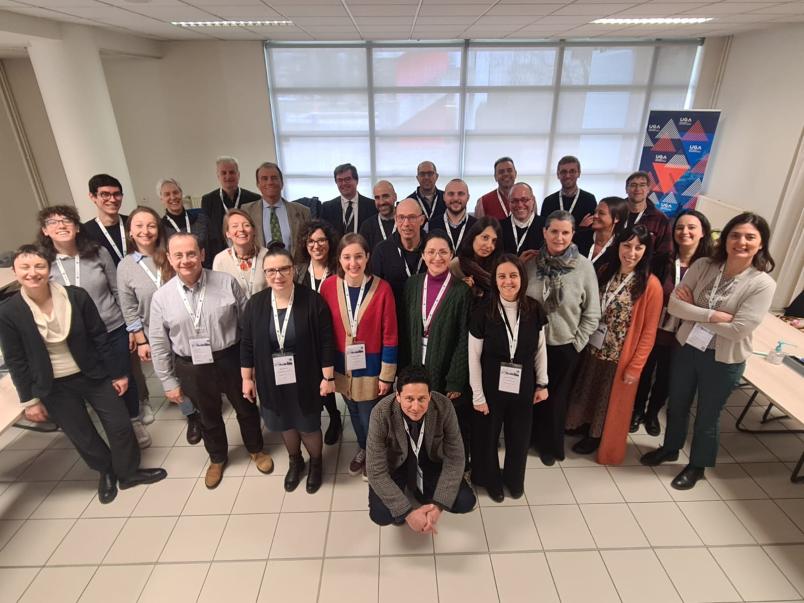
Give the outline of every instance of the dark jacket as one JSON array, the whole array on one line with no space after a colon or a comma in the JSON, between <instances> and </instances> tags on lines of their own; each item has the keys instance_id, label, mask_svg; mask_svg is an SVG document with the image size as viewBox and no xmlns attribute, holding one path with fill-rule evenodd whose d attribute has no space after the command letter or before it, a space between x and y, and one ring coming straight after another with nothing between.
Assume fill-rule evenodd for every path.
<instances>
[{"instance_id":1,"label":"dark jacket","mask_svg":"<svg viewBox=\"0 0 804 603\"><path fill-rule=\"evenodd\" d=\"M526 250L540 250L544 242L543 229L544 219L535 214L533 221L518 250L514 234L511 215L500 221L502 232L502 241L504 251L518 256Z\"/></svg>"},{"instance_id":2,"label":"dark jacket","mask_svg":"<svg viewBox=\"0 0 804 603\"><path fill-rule=\"evenodd\" d=\"M222 231L223 219L225 213L221 199L221 194L220 189L216 189L202 196L201 203L201 207L210 219L209 240L207 252L210 258L214 258L217 253L227 248ZM260 200L260 195L244 188L240 188L239 206L240 208L252 202ZM227 201L227 208L232 208L236 199L229 199L224 192L223 196ZM261 224L256 226L261 229Z\"/></svg>"},{"instance_id":3,"label":"dark jacket","mask_svg":"<svg viewBox=\"0 0 804 603\"><path fill-rule=\"evenodd\" d=\"M320 217L331 225L337 234L339 240L345 233L345 226L343 220L343 214L340 195L337 197L321 204ZM375 216L377 212L374 200L359 194L358 199L357 216L358 222L356 231L359 232L360 227L366 220Z\"/></svg>"},{"instance_id":4,"label":"dark jacket","mask_svg":"<svg viewBox=\"0 0 804 603\"><path fill-rule=\"evenodd\" d=\"M404 287L409 277L401 251L401 240L398 232L376 246L371 256L371 272L389 283L393 291L397 308L402 308ZM417 259L415 266L412 259L408 265L411 276L426 270L424 262ZM421 258L421 254L423 250L423 239L416 251L417 258ZM402 315L400 310L397 315Z\"/></svg>"},{"instance_id":5,"label":"dark jacket","mask_svg":"<svg viewBox=\"0 0 804 603\"><path fill-rule=\"evenodd\" d=\"M0 304L0 346L21 402L26 402L34 398L46 398L51 391L53 382L53 371L46 345L34 321L33 314L21 294L17 294ZM67 340L67 345L82 374L90 379L121 378L129 374L128 358L112 353L108 345L106 328L93 301L84 289L67 285L66 290L72 309L71 325Z\"/></svg>"}]
</instances>

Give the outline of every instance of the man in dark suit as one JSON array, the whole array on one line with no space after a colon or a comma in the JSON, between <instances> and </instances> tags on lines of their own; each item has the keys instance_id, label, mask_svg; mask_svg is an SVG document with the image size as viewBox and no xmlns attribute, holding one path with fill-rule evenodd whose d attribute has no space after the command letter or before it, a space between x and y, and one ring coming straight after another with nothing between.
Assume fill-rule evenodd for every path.
<instances>
[{"instance_id":1,"label":"man in dark suit","mask_svg":"<svg viewBox=\"0 0 804 603\"><path fill-rule=\"evenodd\" d=\"M237 159L230 156L221 156L216 159L216 174L220 187L204 195L201 201L201 207L210 219L210 225L207 249L207 259L211 262L214 257L227 246L223 236L222 229L224 215L231 209L238 208L259 200L261 195L239 187L240 173Z\"/></svg>"},{"instance_id":2,"label":"man in dark suit","mask_svg":"<svg viewBox=\"0 0 804 603\"><path fill-rule=\"evenodd\" d=\"M339 239L346 233L351 232L358 233L362 223L376 215L377 211L373 200L358 193L357 188L359 180L357 168L349 163L337 166L334 170L334 178L340 194L339 196L323 203L321 207L320 217L331 225L335 230Z\"/></svg>"},{"instance_id":3,"label":"man in dark suit","mask_svg":"<svg viewBox=\"0 0 804 603\"><path fill-rule=\"evenodd\" d=\"M375 185L373 191L377 216L363 222L358 232L365 238L369 245L369 249L373 250L378 244L392 236L396 231L396 226L394 213L397 200L397 194L392 184L386 180L380 180Z\"/></svg>"},{"instance_id":4,"label":"man in dark suit","mask_svg":"<svg viewBox=\"0 0 804 603\"><path fill-rule=\"evenodd\" d=\"M435 164L431 161L423 161L417 167L417 181L420 185L408 197L416 200L420 205L428 223L441 216L445 212L446 208L444 197L444 191L438 189L436 185L439 176Z\"/></svg>"}]
</instances>

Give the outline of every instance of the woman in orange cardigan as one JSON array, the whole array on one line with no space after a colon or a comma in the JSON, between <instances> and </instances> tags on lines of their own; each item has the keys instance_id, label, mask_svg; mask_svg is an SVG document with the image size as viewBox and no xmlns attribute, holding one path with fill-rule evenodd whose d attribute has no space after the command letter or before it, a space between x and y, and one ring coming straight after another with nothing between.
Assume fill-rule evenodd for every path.
<instances>
[{"instance_id":1,"label":"woman in orange cardigan","mask_svg":"<svg viewBox=\"0 0 804 603\"><path fill-rule=\"evenodd\" d=\"M598 450L597 461L602 464L620 464L624 458L631 415L641 372L653 347L662 306L662 288L657 278L650 274L653 244L650 232L644 226L637 224L625 229L616 239L617 254L599 272L602 317L598 328L591 337L581 359L573 388L569 397L570 403L565 427L579 431L585 436L572 447L578 454L590 454Z\"/></svg>"}]
</instances>

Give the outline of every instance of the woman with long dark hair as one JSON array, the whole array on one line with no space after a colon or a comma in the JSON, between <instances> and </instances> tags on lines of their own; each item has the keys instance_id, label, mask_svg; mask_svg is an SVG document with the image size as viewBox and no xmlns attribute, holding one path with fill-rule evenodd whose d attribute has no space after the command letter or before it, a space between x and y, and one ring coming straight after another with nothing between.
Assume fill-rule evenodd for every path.
<instances>
[{"instance_id":1,"label":"woman with long dark hair","mask_svg":"<svg viewBox=\"0 0 804 603\"><path fill-rule=\"evenodd\" d=\"M676 338L681 347L674 354L669 393L667 427L663 446L642 456L641 462L648 466L678 460L678 451L685 445L690 410L693 400L697 399L693 437L688 464L671 483L672 487L683 490L692 488L704 475L705 468L715 466L719 442L719 421L721 410L743 374L746 359L752 352L752 334L770 308L776 285L770 274L775 264L769 252L770 230L765 218L750 212L745 212L731 219L723 229L711 258L698 259L688 270L670 297L668 312L682 321L676 333Z\"/></svg>"},{"instance_id":2,"label":"woman with long dark hair","mask_svg":"<svg viewBox=\"0 0 804 603\"><path fill-rule=\"evenodd\" d=\"M540 403L548 397L546 342L541 330L548 320L538 301L526 295L528 280L522 260L512 254L504 254L495 261L492 288L487 298L473 311L469 325L469 372L473 395L472 470L472 481L486 488L490 497L496 502L504 501L504 485L513 498L520 498L524 490L525 468L531 433L533 405ZM498 445L500 432L504 429L505 444L504 470L499 469Z\"/></svg>"},{"instance_id":3,"label":"woman with long dark hair","mask_svg":"<svg viewBox=\"0 0 804 603\"><path fill-rule=\"evenodd\" d=\"M470 288L473 300L477 301L487 294L491 289L493 279L491 272L495 261L503 251L502 242L502 231L499 221L494 217L483 216L472 225L456 251L456 257L450 262L450 270L454 277L459 279L466 283Z\"/></svg>"},{"instance_id":4,"label":"woman with long dark hair","mask_svg":"<svg viewBox=\"0 0 804 603\"><path fill-rule=\"evenodd\" d=\"M617 235L625 228L629 213L627 201L621 197L612 196L600 200L591 219L591 225L592 237L583 237L585 241L584 245L579 244L579 252L584 255L596 266L604 264L606 260L600 261L611 247Z\"/></svg>"},{"instance_id":5,"label":"woman with long dark hair","mask_svg":"<svg viewBox=\"0 0 804 603\"><path fill-rule=\"evenodd\" d=\"M662 290L658 279L650 273L653 247L652 235L644 226L637 224L624 230L617 238L615 244L616 255L612 254L610 261L600 269L599 282L602 317L597 330L593 333L581 358L571 391L566 426L569 430L581 429L584 437L573 446L573 451L583 455L598 451L597 461L602 464L620 464L624 457L634 399L641 372L653 346L662 305Z\"/></svg>"}]
</instances>

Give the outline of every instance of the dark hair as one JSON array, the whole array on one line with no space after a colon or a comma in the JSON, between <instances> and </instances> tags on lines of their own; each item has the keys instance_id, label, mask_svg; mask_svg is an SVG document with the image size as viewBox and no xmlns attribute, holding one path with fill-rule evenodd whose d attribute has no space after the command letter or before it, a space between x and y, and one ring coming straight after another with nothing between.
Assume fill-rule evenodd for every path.
<instances>
[{"instance_id":1,"label":"dark hair","mask_svg":"<svg viewBox=\"0 0 804 603\"><path fill-rule=\"evenodd\" d=\"M616 251L610 254L610 261L600 269L598 279L600 284L608 283L611 278L619 271L621 264L619 253L619 246L624 243L636 237L641 244L645 245L645 251L642 258L634 269L635 279L635 285L632 292L632 302L636 302L645 291L651 272L651 263L654 245L652 233L643 224L635 224L623 230L616 238L614 247Z\"/></svg>"},{"instance_id":2,"label":"dark hair","mask_svg":"<svg viewBox=\"0 0 804 603\"><path fill-rule=\"evenodd\" d=\"M255 171L255 180L258 180L258 174L261 169L275 169L279 175L282 183L284 186L284 179L283 174L280 168L277 163L271 162L264 162L259 165Z\"/></svg>"},{"instance_id":3,"label":"dark hair","mask_svg":"<svg viewBox=\"0 0 804 603\"><path fill-rule=\"evenodd\" d=\"M494 163L493 167L495 172L497 167L500 163L509 162L513 164L511 165L515 165L513 159L507 156L503 156L503 157L498 158Z\"/></svg>"},{"instance_id":4,"label":"dark hair","mask_svg":"<svg viewBox=\"0 0 804 603\"><path fill-rule=\"evenodd\" d=\"M557 169L559 169L563 165L572 163L577 164L579 172L581 169L581 165L579 159L576 157L571 155L567 155L558 160Z\"/></svg>"},{"instance_id":5,"label":"dark hair","mask_svg":"<svg viewBox=\"0 0 804 603\"><path fill-rule=\"evenodd\" d=\"M761 240L761 247L752 260L752 265L758 270L764 272L769 272L773 271L775 267L775 263L769 252L770 238L770 230L767 221L761 216L752 212L744 212L728 221L722 230L718 241L714 248L712 259L716 262L721 263L725 263L727 259L726 242L731 231L737 226L744 224L749 224L753 226L758 230Z\"/></svg>"},{"instance_id":6,"label":"dark hair","mask_svg":"<svg viewBox=\"0 0 804 603\"><path fill-rule=\"evenodd\" d=\"M457 251L457 254L459 258L475 261L490 272L494 261L502 252L502 229L500 223L496 218L488 216L481 216L468 230ZM491 255L487 258L475 258L473 246L474 239L488 227L492 228L497 236L495 248Z\"/></svg>"},{"instance_id":7,"label":"dark hair","mask_svg":"<svg viewBox=\"0 0 804 603\"><path fill-rule=\"evenodd\" d=\"M635 171L628 176L626 180L626 187L633 180L639 178L644 178L650 186L651 178L650 174L644 171Z\"/></svg>"},{"instance_id":8,"label":"dark hair","mask_svg":"<svg viewBox=\"0 0 804 603\"><path fill-rule=\"evenodd\" d=\"M96 196L99 188L104 186L109 187L119 187L121 194L123 191L122 185L118 179L107 174L96 174L90 178L88 184L89 192L92 196Z\"/></svg>"},{"instance_id":9,"label":"dark hair","mask_svg":"<svg viewBox=\"0 0 804 603\"><path fill-rule=\"evenodd\" d=\"M186 238L190 237L195 240L197 246L200 252L205 248L202 247L199 239L196 233L186 232L180 230L170 234L167 238L165 245L166 250L167 250L169 254L169 244L172 240L180 238Z\"/></svg>"},{"instance_id":10,"label":"dark hair","mask_svg":"<svg viewBox=\"0 0 804 603\"><path fill-rule=\"evenodd\" d=\"M445 241L449 249L454 255L455 251L452 244L445 230L441 229L434 229L427 234L424 238L421 246L422 250L425 248L428 242L434 239L440 239Z\"/></svg>"},{"instance_id":11,"label":"dark hair","mask_svg":"<svg viewBox=\"0 0 804 603\"><path fill-rule=\"evenodd\" d=\"M131 235L131 226L133 219L137 214L146 213L152 216L156 222L157 226L157 235L154 252L152 258L161 275L163 283L170 279L175 273L167 258L167 236L160 218L156 211L150 207L144 206L138 206L129 214L126 226L126 244L130 254L138 250L135 242Z\"/></svg>"},{"instance_id":12,"label":"dark hair","mask_svg":"<svg viewBox=\"0 0 804 603\"><path fill-rule=\"evenodd\" d=\"M356 167L350 163L347 163L336 166L333 173L333 177L336 178L340 174L349 170L351 174L355 181L359 181L358 173Z\"/></svg>"},{"instance_id":13,"label":"dark hair","mask_svg":"<svg viewBox=\"0 0 804 603\"><path fill-rule=\"evenodd\" d=\"M614 226L613 234L615 236L622 232L626 226L629 216L630 211L626 200L617 196L612 196L601 199L599 203L606 203L613 220L617 220Z\"/></svg>"},{"instance_id":14,"label":"dark hair","mask_svg":"<svg viewBox=\"0 0 804 603\"><path fill-rule=\"evenodd\" d=\"M338 246L337 237L333 228L327 221L317 219L306 223L298 234L295 253L296 259L296 263L300 264L309 263L311 260L310 255L307 249L307 241L316 230L322 230L328 242L329 248L327 260L327 268L330 274L336 273L338 261L338 256L335 252Z\"/></svg>"},{"instance_id":15,"label":"dark hair","mask_svg":"<svg viewBox=\"0 0 804 603\"><path fill-rule=\"evenodd\" d=\"M504 253L496 259L493 265L491 275L490 303L488 309L488 318L493 321L498 322L502 320L497 309L501 298L496 279L496 271L503 263L512 263L517 269L520 276L520 289L517 296L517 301L519 305L522 315L528 315L534 310L536 302L531 298L527 296L528 280L527 272L523 262L518 256L508 253Z\"/></svg>"},{"instance_id":16,"label":"dark hair","mask_svg":"<svg viewBox=\"0 0 804 603\"><path fill-rule=\"evenodd\" d=\"M52 262L55 258L57 254L54 243L50 237L44 234L45 222L53 216L59 215L72 221L78 228L75 240L79 257L84 258L96 257L99 251L100 245L85 234L81 227L80 215L74 206L61 205L47 207L39 211L38 218L40 229L37 234L36 240L36 244L42 247L45 252L49 254L49 261Z\"/></svg>"},{"instance_id":17,"label":"dark hair","mask_svg":"<svg viewBox=\"0 0 804 603\"><path fill-rule=\"evenodd\" d=\"M267 246L267 252L263 261L263 267L267 259L271 257L278 257L276 256L286 257L293 265L293 258L291 253L286 248L282 241L271 241Z\"/></svg>"},{"instance_id":18,"label":"dark hair","mask_svg":"<svg viewBox=\"0 0 804 603\"><path fill-rule=\"evenodd\" d=\"M51 266L52 260L46 249L38 245L32 244L24 244L15 251L12 258L12 267L17 258L23 255L34 255L45 260L49 267Z\"/></svg>"},{"instance_id":19,"label":"dark hair","mask_svg":"<svg viewBox=\"0 0 804 603\"><path fill-rule=\"evenodd\" d=\"M710 257L714 246L711 234L711 225L707 217L702 213L693 209L685 209L677 214L672 225L672 237L673 253L674 257L678 257L678 245L675 239L675 232L676 226L680 218L686 216L692 216L698 219L701 225L703 235L690 261L690 265L702 257Z\"/></svg>"},{"instance_id":20,"label":"dark hair","mask_svg":"<svg viewBox=\"0 0 804 603\"><path fill-rule=\"evenodd\" d=\"M362 247L366 254L367 258L370 258L371 250L365 238L361 235L357 233L346 233L341 239L338 245L336 253L337 271L337 275L342 278L344 277L344 272L340 262L340 257L345 247L352 244L357 244ZM371 276L370 264L367 262L364 272L366 276Z\"/></svg>"},{"instance_id":21,"label":"dark hair","mask_svg":"<svg viewBox=\"0 0 804 603\"><path fill-rule=\"evenodd\" d=\"M400 394L402 391L405 385L421 383L426 384L429 391L431 388L431 379L428 371L423 365L410 365L404 368L403 368L397 373L396 388L396 393Z\"/></svg>"}]
</instances>

